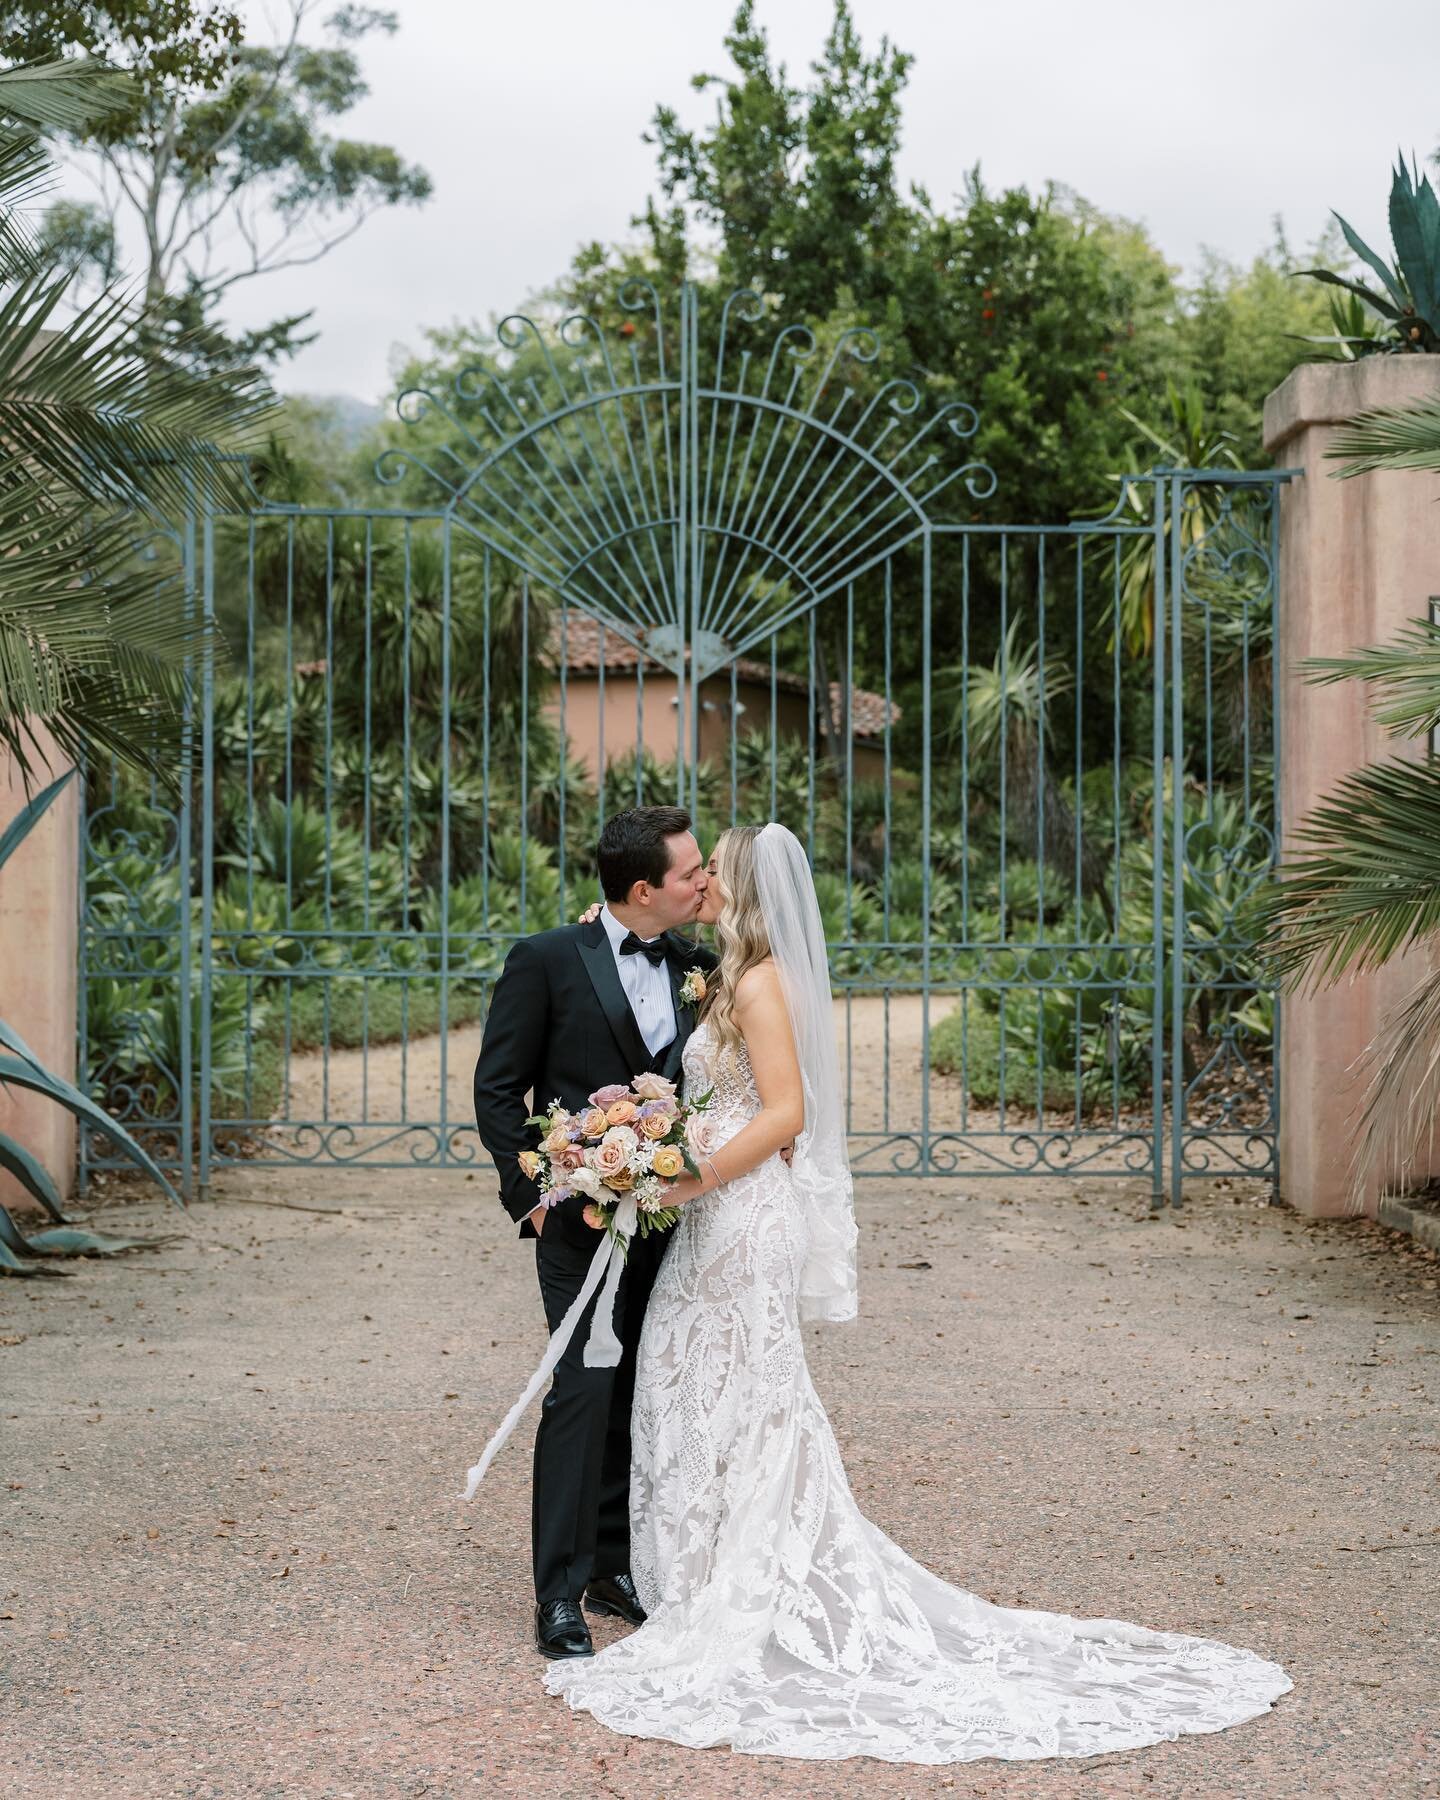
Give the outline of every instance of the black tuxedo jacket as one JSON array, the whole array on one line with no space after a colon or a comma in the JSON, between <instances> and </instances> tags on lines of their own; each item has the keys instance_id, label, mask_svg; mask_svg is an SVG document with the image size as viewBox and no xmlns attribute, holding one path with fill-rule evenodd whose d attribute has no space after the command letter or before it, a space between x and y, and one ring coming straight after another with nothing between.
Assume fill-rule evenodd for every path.
<instances>
[{"instance_id":1,"label":"black tuxedo jacket","mask_svg":"<svg viewBox=\"0 0 1440 1800\"><path fill-rule=\"evenodd\" d=\"M603 922L598 918L587 925L564 926L515 942L493 992L474 1080L474 1103L480 1139L496 1163L502 1203L526 1236L536 1236L528 1217L540 1200L537 1185L519 1168L518 1153L538 1146L538 1132L524 1121L556 1100L574 1111L600 1086L628 1082L649 1069L679 1082L683 1049L695 1025L695 1009L680 1005L678 990L689 968L714 969L714 953L673 932L664 934L667 967L675 997L676 1037L653 1056L648 1050L624 992ZM566 1217L566 1236L593 1235L580 1218L584 1198L576 1195L555 1210Z\"/></svg>"}]
</instances>

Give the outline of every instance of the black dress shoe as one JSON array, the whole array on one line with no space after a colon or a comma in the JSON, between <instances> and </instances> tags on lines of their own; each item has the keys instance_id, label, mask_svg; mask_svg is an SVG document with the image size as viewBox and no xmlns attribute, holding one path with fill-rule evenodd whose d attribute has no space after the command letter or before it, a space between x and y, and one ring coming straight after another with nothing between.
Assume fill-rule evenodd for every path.
<instances>
[{"instance_id":1,"label":"black dress shoe","mask_svg":"<svg viewBox=\"0 0 1440 1800\"><path fill-rule=\"evenodd\" d=\"M637 1627L645 1622L647 1616L641 1604L631 1576L627 1571L615 1575L591 1580L585 1591L585 1599L590 1611L597 1614L617 1616Z\"/></svg>"},{"instance_id":2,"label":"black dress shoe","mask_svg":"<svg viewBox=\"0 0 1440 1800\"><path fill-rule=\"evenodd\" d=\"M559 1599L537 1604L535 1615L535 1642L541 1654L552 1660L593 1655L593 1644L589 1630L577 1603L569 1599Z\"/></svg>"}]
</instances>

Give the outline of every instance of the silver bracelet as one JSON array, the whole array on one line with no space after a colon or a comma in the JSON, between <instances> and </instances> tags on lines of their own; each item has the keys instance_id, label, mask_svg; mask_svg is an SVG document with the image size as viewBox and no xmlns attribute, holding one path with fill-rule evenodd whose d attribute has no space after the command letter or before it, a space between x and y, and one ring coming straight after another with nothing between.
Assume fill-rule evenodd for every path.
<instances>
[{"instance_id":1,"label":"silver bracelet","mask_svg":"<svg viewBox=\"0 0 1440 1800\"><path fill-rule=\"evenodd\" d=\"M713 1161L708 1155L702 1158L715 1179L716 1189L723 1184L722 1179L719 1175L718 1171Z\"/></svg>"}]
</instances>

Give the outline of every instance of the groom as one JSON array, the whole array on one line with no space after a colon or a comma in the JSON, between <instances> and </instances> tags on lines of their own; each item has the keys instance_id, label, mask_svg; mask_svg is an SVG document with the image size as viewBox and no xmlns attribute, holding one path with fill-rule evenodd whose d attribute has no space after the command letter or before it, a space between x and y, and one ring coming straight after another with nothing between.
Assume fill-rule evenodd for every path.
<instances>
[{"instance_id":1,"label":"groom","mask_svg":"<svg viewBox=\"0 0 1440 1800\"><path fill-rule=\"evenodd\" d=\"M524 1122L555 1099L573 1111L602 1085L627 1084L648 1069L680 1082L681 1056L696 1019L678 995L688 969L714 967L714 956L673 931L695 923L708 881L689 815L677 807L626 810L607 819L596 851L605 905L593 922L548 931L515 942L494 991L473 1081L478 1133L499 1171L502 1205L535 1243L538 1280L549 1330L556 1330L583 1283L600 1237L583 1218L584 1197L577 1194L549 1209L537 1206L537 1187L520 1169L518 1154L536 1145L536 1132ZM632 1239L616 1303L615 1322L623 1352L618 1368L583 1366L592 1300L559 1364L542 1407L533 1464L532 1530L536 1647L550 1659L590 1655L593 1647L579 1601L639 1625L645 1617L629 1573L630 1412L641 1323L662 1247L659 1233Z\"/></svg>"}]
</instances>

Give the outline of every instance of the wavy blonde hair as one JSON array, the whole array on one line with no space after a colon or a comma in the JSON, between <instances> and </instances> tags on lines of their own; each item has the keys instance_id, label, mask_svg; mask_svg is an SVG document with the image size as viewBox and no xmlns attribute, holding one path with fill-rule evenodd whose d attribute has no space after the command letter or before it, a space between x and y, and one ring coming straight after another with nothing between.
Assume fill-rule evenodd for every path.
<instances>
[{"instance_id":1,"label":"wavy blonde hair","mask_svg":"<svg viewBox=\"0 0 1440 1800\"><path fill-rule=\"evenodd\" d=\"M717 875L725 896L715 926L719 964L704 1015L712 1021L719 1047L738 1053L744 1039L735 1018L737 988L744 973L772 956L766 924L760 905L755 874L755 842L763 826L735 826L721 834L715 848Z\"/></svg>"}]
</instances>

